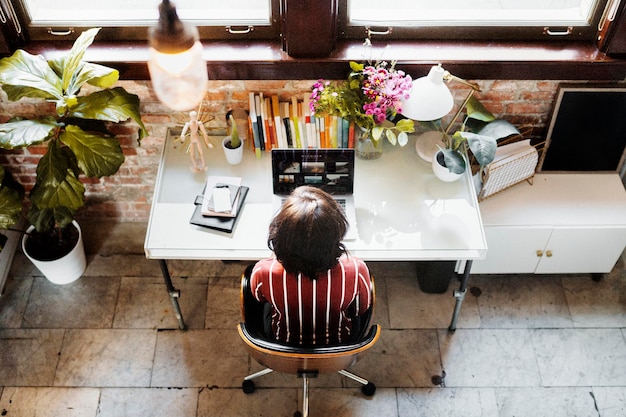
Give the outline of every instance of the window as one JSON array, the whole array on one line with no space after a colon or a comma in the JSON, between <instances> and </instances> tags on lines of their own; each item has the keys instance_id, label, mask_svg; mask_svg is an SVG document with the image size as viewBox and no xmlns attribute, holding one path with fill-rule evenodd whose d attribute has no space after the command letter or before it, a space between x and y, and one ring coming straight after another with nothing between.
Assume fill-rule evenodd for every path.
<instances>
[{"instance_id":1,"label":"window","mask_svg":"<svg viewBox=\"0 0 626 417\"><path fill-rule=\"evenodd\" d=\"M387 0L383 2L375 0L175 0L181 17L198 27L202 41L225 40L224 47L241 49L256 40L248 56L253 60L283 61L283 51L292 58L330 57L330 62L334 63L364 39L369 33L378 45L417 46L421 40L442 40L451 45L456 41L476 40L491 41L535 41L556 40L575 49L580 59L594 60L597 50L608 51L616 42L613 35L626 19L626 0L473 0ZM53 41L71 41L86 27L103 26L97 41L135 41L140 44L146 41L148 29L156 19L159 0L109 0L101 1L67 0L0 0L0 44L4 39L4 49L13 50L31 42L55 48ZM611 52L612 56L624 53L625 47ZM251 55L263 50L262 57ZM605 32L598 30L603 24Z\"/></svg>"},{"instance_id":2,"label":"window","mask_svg":"<svg viewBox=\"0 0 626 417\"><path fill-rule=\"evenodd\" d=\"M28 24L29 37L34 40L45 40L58 38L64 35L71 35L74 31L79 32L86 28L99 26L103 27L101 38L116 39L146 39L148 27L153 26L158 18L158 6L161 0L117 0L95 1L73 0L23 0L14 2ZM244 34L249 38L261 39L279 36L278 19L273 15L278 9L272 0L174 0L180 18L197 26L203 39L232 38L241 38Z\"/></svg>"},{"instance_id":3,"label":"window","mask_svg":"<svg viewBox=\"0 0 626 417\"><path fill-rule=\"evenodd\" d=\"M470 2L463 0L388 0L383 3L376 0L348 0L342 29L346 38L361 38L368 28L376 34L384 35L390 38L472 39L558 39L571 38L592 40L596 36L599 22L608 0L477 0ZM617 8L618 1L612 1Z\"/></svg>"}]
</instances>

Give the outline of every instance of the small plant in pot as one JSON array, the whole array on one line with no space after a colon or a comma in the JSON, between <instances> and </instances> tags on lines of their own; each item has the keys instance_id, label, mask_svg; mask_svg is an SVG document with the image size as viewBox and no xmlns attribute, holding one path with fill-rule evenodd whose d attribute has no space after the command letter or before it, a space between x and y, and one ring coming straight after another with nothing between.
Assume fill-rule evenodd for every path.
<instances>
[{"instance_id":1,"label":"small plant in pot","mask_svg":"<svg viewBox=\"0 0 626 417\"><path fill-rule=\"evenodd\" d=\"M83 31L67 55L50 60L19 50L9 57L0 60L0 83L9 100L16 101L26 97L54 103L53 113L32 119L14 117L0 125L0 148L11 149L47 145L46 151L37 164L35 185L28 194L28 220L30 225L24 250L34 251L35 242L41 242L43 249L33 258L49 259L61 256L69 242L70 250L75 246L81 231L74 219L75 214L85 203L85 188L80 178L98 178L115 174L125 159L119 141L108 128L110 124L121 123L131 119L139 126L139 141L148 134L140 116L138 96L129 93L121 87L110 88L118 81L119 74L117 70L82 60L87 48L91 45L100 28ZM16 206L0 204L0 219L8 219L9 212L14 212ZM0 194L16 188L3 185ZM10 227L8 221L0 223L0 227ZM14 203L15 194L11 193Z\"/></svg>"},{"instance_id":2,"label":"small plant in pot","mask_svg":"<svg viewBox=\"0 0 626 417\"><path fill-rule=\"evenodd\" d=\"M435 123L441 132L443 146L439 146L440 150L436 153L432 163L435 174L444 181L453 181L459 178L467 170L467 161L463 154L471 152L480 169L493 161L495 157L498 139L509 137L515 134L520 135L519 131L510 123L504 120L498 119L482 105L478 99L471 97L466 104L466 116L459 130L451 135L447 134L450 126L444 132L439 121Z\"/></svg>"},{"instance_id":3,"label":"small plant in pot","mask_svg":"<svg viewBox=\"0 0 626 417\"><path fill-rule=\"evenodd\" d=\"M225 155L228 163L233 165L238 164L241 162L243 154L243 146L238 130L237 125L233 116L230 112L228 117L230 125L231 131L229 136L225 137L222 143Z\"/></svg>"}]
</instances>

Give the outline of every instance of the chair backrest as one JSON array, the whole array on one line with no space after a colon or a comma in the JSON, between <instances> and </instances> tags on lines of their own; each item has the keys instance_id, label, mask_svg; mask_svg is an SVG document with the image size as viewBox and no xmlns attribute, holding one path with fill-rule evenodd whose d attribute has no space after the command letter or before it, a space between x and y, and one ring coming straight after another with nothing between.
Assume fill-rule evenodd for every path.
<instances>
[{"instance_id":1,"label":"chair backrest","mask_svg":"<svg viewBox=\"0 0 626 417\"><path fill-rule=\"evenodd\" d=\"M265 337L263 330L263 304L258 302L251 293L249 281L250 271L246 270L242 277L241 288L241 295L242 321L238 327L238 331L250 355L259 363L278 372L291 373L295 374L304 372L315 373L323 373L336 372L354 365L363 353L370 349L378 340L381 329L379 325L369 326L373 311L375 297L373 292L371 308L361 317L361 334L352 342L338 345L314 347L302 347L283 344ZM375 285L372 281L372 290Z\"/></svg>"}]
</instances>

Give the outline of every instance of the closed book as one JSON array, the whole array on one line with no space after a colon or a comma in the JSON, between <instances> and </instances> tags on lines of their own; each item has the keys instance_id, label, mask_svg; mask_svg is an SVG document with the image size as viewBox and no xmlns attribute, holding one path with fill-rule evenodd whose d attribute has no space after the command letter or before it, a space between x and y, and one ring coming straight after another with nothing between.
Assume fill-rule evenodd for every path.
<instances>
[{"instance_id":1,"label":"closed book","mask_svg":"<svg viewBox=\"0 0 626 417\"><path fill-rule=\"evenodd\" d=\"M190 220L190 224L228 233L232 233L237 223L237 221L240 216L230 217L203 216L201 211L202 203L204 200L204 195L199 195L194 202L195 206L195 209ZM240 213L249 189L247 186L241 186L239 193L236 210L237 214Z\"/></svg>"}]
</instances>

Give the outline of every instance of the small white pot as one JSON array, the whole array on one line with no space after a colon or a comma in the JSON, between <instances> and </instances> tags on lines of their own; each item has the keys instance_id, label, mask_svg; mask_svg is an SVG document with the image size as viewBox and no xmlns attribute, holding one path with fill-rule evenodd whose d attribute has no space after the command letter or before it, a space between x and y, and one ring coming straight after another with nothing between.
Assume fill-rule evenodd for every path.
<instances>
[{"instance_id":1,"label":"small white pot","mask_svg":"<svg viewBox=\"0 0 626 417\"><path fill-rule=\"evenodd\" d=\"M230 136L224 138L222 142L222 146L226 159L229 164L234 165L241 163L243 156L243 151L244 147L243 145L243 141L241 138L241 144L238 148L234 149L229 148L225 145L230 141Z\"/></svg>"},{"instance_id":2,"label":"small white pot","mask_svg":"<svg viewBox=\"0 0 626 417\"><path fill-rule=\"evenodd\" d=\"M43 261L32 258L26 251L26 243L29 236L28 234L34 230L34 226L29 226L26 233L22 238L22 248L23 252L28 258L48 280L56 284L68 284L75 281L82 276L86 268L86 259L83 242L81 229L77 222L73 220L72 224L78 231L79 235L77 243L70 253L59 259L50 261Z\"/></svg>"},{"instance_id":3,"label":"small white pot","mask_svg":"<svg viewBox=\"0 0 626 417\"><path fill-rule=\"evenodd\" d=\"M445 182L453 182L461 178L462 174L457 174L452 172L445 166L438 161L440 154L442 158L444 153L440 150L432 157L432 168L434 173L436 177Z\"/></svg>"}]
</instances>

